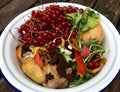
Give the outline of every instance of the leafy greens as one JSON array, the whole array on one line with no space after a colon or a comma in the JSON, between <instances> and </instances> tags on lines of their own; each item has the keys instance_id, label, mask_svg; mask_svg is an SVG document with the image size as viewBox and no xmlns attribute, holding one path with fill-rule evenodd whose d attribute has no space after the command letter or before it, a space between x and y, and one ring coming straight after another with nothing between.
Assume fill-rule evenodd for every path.
<instances>
[{"instance_id":1,"label":"leafy greens","mask_svg":"<svg viewBox=\"0 0 120 92\"><path fill-rule=\"evenodd\" d=\"M85 32L94 27L98 24L99 20L99 14L94 12L93 10L90 10L90 8L86 8L84 12L82 13L79 11L78 11L74 13L70 13L66 14L67 19L70 20L71 20L73 27L72 29L77 29L78 27L78 31Z\"/></svg>"}]
</instances>

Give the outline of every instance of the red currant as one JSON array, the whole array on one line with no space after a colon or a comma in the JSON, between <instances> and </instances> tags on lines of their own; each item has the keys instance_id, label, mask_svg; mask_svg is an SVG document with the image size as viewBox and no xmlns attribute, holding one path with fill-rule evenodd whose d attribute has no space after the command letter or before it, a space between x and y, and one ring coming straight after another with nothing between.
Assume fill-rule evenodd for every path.
<instances>
[{"instance_id":1,"label":"red currant","mask_svg":"<svg viewBox=\"0 0 120 92\"><path fill-rule=\"evenodd\" d=\"M57 35L56 33L52 33L52 39L54 39L58 36Z\"/></svg>"},{"instance_id":2,"label":"red currant","mask_svg":"<svg viewBox=\"0 0 120 92\"><path fill-rule=\"evenodd\" d=\"M87 66L89 69L94 69L94 66L93 62L89 62L88 61Z\"/></svg>"},{"instance_id":3,"label":"red currant","mask_svg":"<svg viewBox=\"0 0 120 92\"><path fill-rule=\"evenodd\" d=\"M100 65L100 63L99 62L95 62L93 63L94 67L94 68L98 68Z\"/></svg>"},{"instance_id":4,"label":"red currant","mask_svg":"<svg viewBox=\"0 0 120 92\"><path fill-rule=\"evenodd\" d=\"M57 45L60 45L62 43L62 39L61 38L57 38L55 41L56 46Z\"/></svg>"}]
</instances>

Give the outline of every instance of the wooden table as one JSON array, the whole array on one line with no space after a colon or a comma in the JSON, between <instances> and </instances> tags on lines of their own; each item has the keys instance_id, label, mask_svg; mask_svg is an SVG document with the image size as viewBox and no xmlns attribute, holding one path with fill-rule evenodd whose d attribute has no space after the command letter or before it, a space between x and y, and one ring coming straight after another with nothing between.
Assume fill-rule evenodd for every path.
<instances>
[{"instance_id":1,"label":"wooden table","mask_svg":"<svg viewBox=\"0 0 120 92\"><path fill-rule=\"evenodd\" d=\"M120 34L120 0L0 0L0 34L2 31L9 22L15 17L19 14L28 9L35 6L46 3L53 2L71 2L80 4L91 7L92 8L96 10L108 18L114 25L118 30ZM107 92L119 92L120 86L120 75L119 73L109 86L108 86L102 91ZM16 90L11 87L4 79L1 74L0 76L0 92L16 92Z\"/></svg>"}]
</instances>

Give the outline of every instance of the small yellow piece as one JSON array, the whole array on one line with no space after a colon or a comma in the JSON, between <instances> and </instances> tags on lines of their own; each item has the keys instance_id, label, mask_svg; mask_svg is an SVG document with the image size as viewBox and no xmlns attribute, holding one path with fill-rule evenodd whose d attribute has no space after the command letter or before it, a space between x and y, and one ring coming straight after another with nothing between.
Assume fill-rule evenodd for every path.
<instances>
[{"instance_id":1,"label":"small yellow piece","mask_svg":"<svg viewBox=\"0 0 120 92\"><path fill-rule=\"evenodd\" d=\"M30 50L31 50L34 56L35 56L35 55L39 50L42 51L47 51L47 49L43 47L40 47L30 46Z\"/></svg>"},{"instance_id":2,"label":"small yellow piece","mask_svg":"<svg viewBox=\"0 0 120 92\"><path fill-rule=\"evenodd\" d=\"M19 45L16 51L17 57L20 62L21 62L22 56L21 57L22 51L22 46L25 44L23 43Z\"/></svg>"}]
</instances>

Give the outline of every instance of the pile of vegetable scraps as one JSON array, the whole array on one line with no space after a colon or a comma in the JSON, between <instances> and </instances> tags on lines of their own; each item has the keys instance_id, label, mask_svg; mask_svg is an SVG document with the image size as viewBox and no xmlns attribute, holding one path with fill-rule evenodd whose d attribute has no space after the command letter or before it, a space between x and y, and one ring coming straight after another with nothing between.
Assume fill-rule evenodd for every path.
<instances>
[{"instance_id":1,"label":"pile of vegetable scraps","mask_svg":"<svg viewBox=\"0 0 120 92\"><path fill-rule=\"evenodd\" d=\"M31 16L29 16L29 20L26 20L18 29L18 31L20 35L18 38L18 46L16 47L16 51L17 55L20 65L22 71L33 81L37 83L42 86L50 88L65 88L74 87L86 82L87 81L97 75L101 70L105 64L107 60L103 55L105 51L104 47L101 45L104 38L104 32L99 19L99 14L89 8L84 9L69 5L67 6L62 6L53 4L48 6L44 9L34 10L31 11Z\"/></svg>"}]
</instances>

